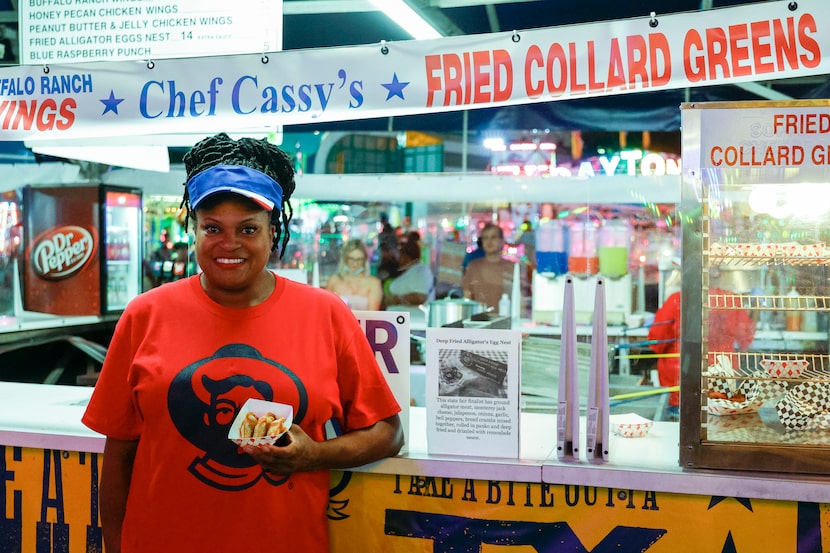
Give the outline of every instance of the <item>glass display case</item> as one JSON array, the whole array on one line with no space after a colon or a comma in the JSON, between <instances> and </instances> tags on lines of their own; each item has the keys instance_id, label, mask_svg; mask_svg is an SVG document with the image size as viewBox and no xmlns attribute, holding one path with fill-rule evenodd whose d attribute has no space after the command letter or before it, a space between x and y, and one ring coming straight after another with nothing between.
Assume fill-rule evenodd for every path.
<instances>
[{"instance_id":1,"label":"glass display case","mask_svg":"<svg viewBox=\"0 0 830 553\"><path fill-rule=\"evenodd\" d=\"M681 362L681 465L685 467L816 473L830 473L830 359L827 347L827 314L830 309L828 270L830 259L830 149L830 102L826 101L684 104L681 109L683 134L682 229L683 260Z\"/></svg>"},{"instance_id":2,"label":"glass display case","mask_svg":"<svg viewBox=\"0 0 830 553\"><path fill-rule=\"evenodd\" d=\"M143 215L142 210L142 191L109 186L101 186L102 199L99 203L102 207L104 224L102 233L103 257L104 261L101 279L101 286L103 305L102 312L117 312L123 310L129 301L142 291L142 263L141 236Z\"/></svg>"}]
</instances>

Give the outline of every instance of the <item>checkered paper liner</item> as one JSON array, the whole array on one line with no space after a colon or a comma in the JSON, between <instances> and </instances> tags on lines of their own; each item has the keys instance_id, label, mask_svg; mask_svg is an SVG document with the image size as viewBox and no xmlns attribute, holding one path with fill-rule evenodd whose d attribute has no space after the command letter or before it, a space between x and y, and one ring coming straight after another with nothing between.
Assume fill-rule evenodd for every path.
<instances>
[{"instance_id":1,"label":"checkered paper liner","mask_svg":"<svg viewBox=\"0 0 830 553\"><path fill-rule=\"evenodd\" d=\"M814 418L821 416L819 422L823 421L827 418L823 414L830 409L830 386L825 382L807 380L790 388L787 394L776 405L776 409L780 422L788 429L805 429L815 426Z\"/></svg>"},{"instance_id":2,"label":"checkered paper liner","mask_svg":"<svg viewBox=\"0 0 830 553\"><path fill-rule=\"evenodd\" d=\"M830 430L830 411L825 411L815 415L810 422L807 429L825 431Z\"/></svg>"},{"instance_id":3,"label":"checkered paper liner","mask_svg":"<svg viewBox=\"0 0 830 553\"><path fill-rule=\"evenodd\" d=\"M774 430L766 428L757 412L752 413L732 415L717 415L710 413L707 418L707 439L714 441L756 443L769 441L774 442L781 438Z\"/></svg>"},{"instance_id":4,"label":"checkered paper liner","mask_svg":"<svg viewBox=\"0 0 830 553\"><path fill-rule=\"evenodd\" d=\"M780 398L786 395L790 383L786 381L770 379L766 371L758 371L751 374L748 380L741 384L748 384L749 389L746 393L746 396L763 403Z\"/></svg>"},{"instance_id":5,"label":"checkered paper liner","mask_svg":"<svg viewBox=\"0 0 830 553\"><path fill-rule=\"evenodd\" d=\"M707 439L715 442L770 443L776 444L813 445L830 445L830 435L827 431L830 427L830 413L822 413L813 418L810 426L803 429L795 429L785 428L784 432L765 425L758 413L729 416L720 416L709 414L707 422Z\"/></svg>"},{"instance_id":6,"label":"checkered paper liner","mask_svg":"<svg viewBox=\"0 0 830 553\"><path fill-rule=\"evenodd\" d=\"M811 426L802 430L791 430L785 433L781 441L782 443L800 445L830 445L830 436L825 429L819 429Z\"/></svg>"},{"instance_id":7,"label":"checkered paper liner","mask_svg":"<svg viewBox=\"0 0 830 553\"><path fill-rule=\"evenodd\" d=\"M728 356L718 355L714 364L710 365L704 374L707 378L707 388L709 392L715 392L730 397L737 386L737 381L735 377L740 376L732 367L731 361ZM717 377L732 377L730 378L715 378Z\"/></svg>"},{"instance_id":8,"label":"checkered paper liner","mask_svg":"<svg viewBox=\"0 0 830 553\"><path fill-rule=\"evenodd\" d=\"M708 392L712 392L729 397L733 388L730 383L727 379L715 378L709 378L707 381L707 388Z\"/></svg>"},{"instance_id":9,"label":"checkered paper liner","mask_svg":"<svg viewBox=\"0 0 830 553\"><path fill-rule=\"evenodd\" d=\"M738 415L755 413L767 402L784 396L787 392L787 383L770 379L765 371L758 371L743 379L723 379L717 378L709 380L709 391L724 395L727 399L709 397L707 403L707 412L713 415Z\"/></svg>"}]
</instances>

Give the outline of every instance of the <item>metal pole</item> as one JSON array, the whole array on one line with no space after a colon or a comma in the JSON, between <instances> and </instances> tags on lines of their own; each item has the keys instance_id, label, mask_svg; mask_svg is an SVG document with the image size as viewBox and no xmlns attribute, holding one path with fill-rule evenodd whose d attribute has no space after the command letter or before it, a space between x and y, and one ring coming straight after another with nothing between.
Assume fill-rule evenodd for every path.
<instances>
[{"instance_id":1,"label":"metal pole","mask_svg":"<svg viewBox=\"0 0 830 553\"><path fill-rule=\"evenodd\" d=\"M463 113L462 123L463 121L462 132L462 172L467 173L468 161L468 125L469 127L468 117L469 111L465 110Z\"/></svg>"}]
</instances>

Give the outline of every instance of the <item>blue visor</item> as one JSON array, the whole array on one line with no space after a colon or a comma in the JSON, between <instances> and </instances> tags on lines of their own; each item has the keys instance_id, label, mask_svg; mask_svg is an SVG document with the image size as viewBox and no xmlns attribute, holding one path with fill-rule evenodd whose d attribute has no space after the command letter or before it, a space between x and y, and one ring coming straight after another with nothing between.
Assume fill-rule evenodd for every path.
<instances>
[{"instance_id":1,"label":"blue visor","mask_svg":"<svg viewBox=\"0 0 830 553\"><path fill-rule=\"evenodd\" d=\"M242 165L217 165L204 170L193 176L187 183L187 187L191 209L196 209L203 200L214 194L222 192L229 192L238 194L250 199L268 211L281 208L283 195L281 185L269 176L257 170Z\"/></svg>"}]
</instances>

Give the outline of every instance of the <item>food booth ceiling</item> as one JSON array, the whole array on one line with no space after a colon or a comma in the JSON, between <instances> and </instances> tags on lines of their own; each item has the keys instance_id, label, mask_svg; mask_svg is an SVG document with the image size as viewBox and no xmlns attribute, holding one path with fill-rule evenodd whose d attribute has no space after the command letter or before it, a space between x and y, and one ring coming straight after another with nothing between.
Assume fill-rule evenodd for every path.
<instances>
[{"instance_id":1,"label":"food booth ceiling","mask_svg":"<svg viewBox=\"0 0 830 553\"><path fill-rule=\"evenodd\" d=\"M654 92L644 92L596 98L576 99L518 106L469 110L466 115L468 129L472 131L543 128L553 130L610 131L678 131L680 126L678 105L685 101L707 101L806 98L828 97L829 87L824 76ZM465 35L577 24L647 16L722 8L761 2L754 0L576 0L404 0L444 36ZM284 20L284 50L380 43L384 41L410 40L410 36L377 8L370 0L283 0ZM394 122L394 130L459 131L462 127L463 112L397 117ZM300 125L286 130L302 132L307 130L384 131L390 128L389 121L385 118L310 125ZM17 21L16 0L0 0L0 23L14 29Z\"/></svg>"}]
</instances>

